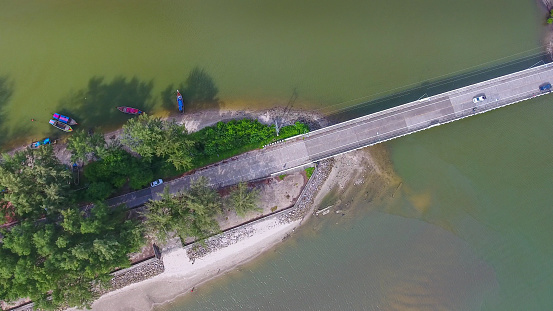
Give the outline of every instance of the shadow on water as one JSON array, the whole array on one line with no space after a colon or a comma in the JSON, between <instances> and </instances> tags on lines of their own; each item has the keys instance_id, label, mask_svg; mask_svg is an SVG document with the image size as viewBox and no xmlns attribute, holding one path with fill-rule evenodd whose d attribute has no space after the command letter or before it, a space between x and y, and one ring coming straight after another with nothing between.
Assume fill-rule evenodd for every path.
<instances>
[{"instance_id":1,"label":"shadow on water","mask_svg":"<svg viewBox=\"0 0 553 311\"><path fill-rule=\"evenodd\" d=\"M534 55L485 68L480 69L467 72L436 81L426 81L418 86L353 106L342 109L336 112L332 112L328 113L329 118L336 122L341 122L394 107L423 98L435 95L480 82L543 64L552 61L546 52Z\"/></svg>"},{"instance_id":2,"label":"shadow on water","mask_svg":"<svg viewBox=\"0 0 553 311\"><path fill-rule=\"evenodd\" d=\"M3 124L3 120L5 120L6 111L6 107L8 104L13 94L13 90L14 86L13 82L9 80L8 76L0 76L0 128Z\"/></svg>"},{"instance_id":3,"label":"shadow on water","mask_svg":"<svg viewBox=\"0 0 553 311\"><path fill-rule=\"evenodd\" d=\"M213 79L203 68L195 67L189 74L185 81L183 81L177 84L171 84L161 92L162 105L165 110L172 111L178 111L178 107L176 99L176 90L178 89L183 97L185 113L211 109L217 109L221 106L217 97L218 89Z\"/></svg>"},{"instance_id":4,"label":"shadow on water","mask_svg":"<svg viewBox=\"0 0 553 311\"><path fill-rule=\"evenodd\" d=\"M0 130L2 131L2 135L0 135L0 145L3 150L10 147L13 142L21 142L25 137L29 136L30 132L30 128L26 125L21 124L15 127L7 128L3 121L8 118L9 114L8 107L13 95L14 91L14 82L7 76L0 76Z\"/></svg>"},{"instance_id":5,"label":"shadow on water","mask_svg":"<svg viewBox=\"0 0 553 311\"><path fill-rule=\"evenodd\" d=\"M103 77L94 77L90 79L86 88L70 93L63 99L59 103L57 112L72 117L80 124L76 126L86 130L101 126L111 128L119 127L129 119L130 115L122 113L116 108L119 106L127 106L139 109L149 113L154 107L155 101L152 97L153 81L148 82L133 78L129 80L124 77L116 77L110 82L105 82Z\"/></svg>"}]
</instances>

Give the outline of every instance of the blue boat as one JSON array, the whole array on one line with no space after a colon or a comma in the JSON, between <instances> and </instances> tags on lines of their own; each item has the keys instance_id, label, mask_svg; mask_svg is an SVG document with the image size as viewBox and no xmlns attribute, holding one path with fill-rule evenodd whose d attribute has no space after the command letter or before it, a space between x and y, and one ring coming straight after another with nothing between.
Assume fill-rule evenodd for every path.
<instances>
[{"instance_id":1,"label":"blue boat","mask_svg":"<svg viewBox=\"0 0 553 311\"><path fill-rule=\"evenodd\" d=\"M30 148L33 149L37 149L43 145L49 144L51 143L49 138L46 138L46 139L39 141L38 141L31 143Z\"/></svg>"},{"instance_id":2,"label":"blue boat","mask_svg":"<svg viewBox=\"0 0 553 311\"><path fill-rule=\"evenodd\" d=\"M183 98L179 91L178 89L177 92L177 96L178 108L181 113L185 113L184 112Z\"/></svg>"},{"instance_id":3,"label":"blue boat","mask_svg":"<svg viewBox=\"0 0 553 311\"><path fill-rule=\"evenodd\" d=\"M53 114L53 119L59 121L60 121L66 124L71 125L76 125L77 123L75 120L69 117L56 113Z\"/></svg>"}]
</instances>

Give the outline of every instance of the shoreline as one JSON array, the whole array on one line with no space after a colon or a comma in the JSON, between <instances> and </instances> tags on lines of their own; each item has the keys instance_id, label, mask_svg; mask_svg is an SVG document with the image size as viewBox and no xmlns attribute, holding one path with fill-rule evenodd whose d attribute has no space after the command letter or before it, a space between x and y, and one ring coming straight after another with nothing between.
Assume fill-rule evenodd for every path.
<instances>
[{"instance_id":1,"label":"shoreline","mask_svg":"<svg viewBox=\"0 0 553 311\"><path fill-rule=\"evenodd\" d=\"M314 111L297 109L286 111L285 107L274 107L269 109L255 110L244 109L240 110L210 109L197 112L181 114L182 113L176 113L160 117L163 120L175 121L179 124L184 124L188 132L192 133L220 122L243 119L256 119L261 123L266 125L273 124L275 118L281 117L284 126L292 124L296 121L303 121L308 124L311 130L313 130L330 125L331 123L325 116L320 113ZM52 145L55 154L62 164L68 165L72 165L71 154L66 148L68 135L67 135L56 143ZM122 125L119 129L112 131L103 133L106 143L110 143L119 138L122 133ZM5 151L2 153L12 155L16 152L28 148L29 144L25 144ZM125 150L130 151L125 146Z\"/></svg>"},{"instance_id":2,"label":"shoreline","mask_svg":"<svg viewBox=\"0 0 553 311\"><path fill-rule=\"evenodd\" d=\"M261 254L283 241L308 219L316 206L313 202L323 185L332 169L332 161L327 161L320 164L303 190L296 204L292 207L222 233L208 239L204 246L198 243L182 246L169 243L168 247L164 248L162 258L165 269L162 273L149 279L126 286L103 295L93 303L92 310L129 310L144 311L168 303L183 296L194 288L254 259ZM74 308L70 310L80 310Z\"/></svg>"},{"instance_id":3,"label":"shoreline","mask_svg":"<svg viewBox=\"0 0 553 311\"><path fill-rule=\"evenodd\" d=\"M94 302L91 310L125 310L146 311L173 301L188 293L194 288L242 265L270 249L283 240L299 226L301 219L287 224L278 224L275 218L261 220L253 226L255 234L234 244L230 247L226 247L206 255L193 261L189 258L186 249L180 248L164 255L165 272L147 280L127 286L104 295Z\"/></svg>"},{"instance_id":4,"label":"shoreline","mask_svg":"<svg viewBox=\"0 0 553 311\"><path fill-rule=\"evenodd\" d=\"M132 284L103 295L93 303L92 310L135 311L143 311L165 306L181 298L192 290L201 289L201 285L227 273L247 263L286 240L299 227L306 224L312 215L316 217L326 217L316 213L323 203L336 189L340 189L339 197L348 193L349 184L355 186L368 181L374 190L370 200L379 200L392 197L400 182L391 170L391 164L386 158L388 151L384 146L367 148L342 155L323 164L328 167L314 173L314 177L305 187L300 196L303 200L298 199L295 206L241 226L235 229L242 236L233 240L236 234L226 232L212 238L217 245L222 240L228 244L205 251L194 250L194 244L185 247L175 246L164 249L163 261L165 266L165 272L140 282ZM332 210L332 214L343 213L354 215L353 204L343 201L338 198L338 202L328 208ZM320 163L317 169L322 168Z\"/></svg>"}]
</instances>

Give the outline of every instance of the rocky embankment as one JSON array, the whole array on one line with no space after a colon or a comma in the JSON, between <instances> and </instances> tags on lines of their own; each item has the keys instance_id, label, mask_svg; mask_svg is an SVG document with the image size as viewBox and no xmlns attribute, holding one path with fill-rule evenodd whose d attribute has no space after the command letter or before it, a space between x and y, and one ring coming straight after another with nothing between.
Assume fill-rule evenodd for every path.
<instances>
[{"instance_id":1,"label":"rocky embankment","mask_svg":"<svg viewBox=\"0 0 553 311\"><path fill-rule=\"evenodd\" d=\"M261 221L265 221L271 218L276 220L275 225L290 223L302 219L311 212L314 198L328 176L332 168L333 159L329 159L319 162L310 179L302 191L299 198L294 205L288 209L284 210L255 221L227 231L212 237L202 242L196 242L186 247L187 255L193 263L197 258L201 258L212 252L229 246L254 235L255 233L255 223Z\"/></svg>"}]
</instances>

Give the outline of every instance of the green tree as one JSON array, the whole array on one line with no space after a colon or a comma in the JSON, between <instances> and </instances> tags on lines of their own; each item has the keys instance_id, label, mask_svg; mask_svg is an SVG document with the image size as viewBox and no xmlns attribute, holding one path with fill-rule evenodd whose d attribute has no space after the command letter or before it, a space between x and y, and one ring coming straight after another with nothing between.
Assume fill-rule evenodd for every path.
<instances>
[{"instance_id":1,"label":"green tree","mask_svg":"<svg viewBox=\"0 0 553 311\"><path fill-rule=\"evenodd\" d=\"M89 135L86 131L80 130L75 132L68 138L67 149L72 152L71 159L74 162L81 161L87 163L90 158L97 155L102 153L103 149L105 149L105 140L103 134L96 133Z\"/></svg>"},{"instance_id":2,"label":"green tree","mask_svg":"<svg viewBox=\"0 0 553 311\"><path fill-rule=\"evenodd\" d=\"M199 178L192 182L189 190L182 193L181 197L187 208L190 212L193 220L191 230L194 237L199 238L204 238L214 234L220 231L219 225L214 217L222 212L222 204L220 196L214 189L208 186L208 181L206 177L200 176Z\"/></svg>"},{"instance_id":3,"label":"green tree","mask_svg":"<svg viewBox=\"0 0 553 311\"><path fill-rule=\"evenodd\" d=\"M165 134L163 125L163 121L159 118L147 115L148 114L143 114L136 118L130 119L123 127L123 134L121 140L123 144L128 146L131 150L139 154L144 158L148 160L152 158L156 154L160 144L163 144L165 140Z\"/></svg>"},{"instance_id":4,"label":"green tree","mask_svg":"<svg viewBox=\"0 0 553 311\"><path fill-rule=\"evenodd\" d=\"M87 164L84 169L84 175L91 184L87 190L87 194L89 198L101 198L98 193L104 194L108 192L105 183L111 184L113 193L114 189L118 189L130 181L129 185L134 189L139 189L148 184L153 178L153 173L150 167L150 164L140 159L134 157L124 150L118 147L111 147L105 151L101 160ZM101 185L97 185L91 188L94 183L104 183Z\"/></svg>"},{"instance_id":5,"label":"green tree","mask_svg":"<svg viewBox=\"0 0 553 311\"><path fill-rule=\"evenodd\" d=\"M246 182L240 182L230 194L229 199L229 204L233 207L235 211L238 216L243 217L250 211L260 212L264 211L257 205L259 198L259 191L256 189L249 189Z\"/></svg>"},{"instance_id":6,"label":"green tree","mask_svg":"<svg viewBox=\"0 0 553 311\"><path fill-rule=\"evenodd\" d=\"M75 306L82 307L90 305L96 295L93 288L99 286L107 286L111 277L109 273L116 268L130 266L127 254L138 250L142 243L142 234L137 222L126 219L127 210L121 206L114 209L98 202L87 215L75 207L68 207L58 214L58 222L41 222L36 219L24 221L9 229L2 229L3 242L0 246L0 296L8 300L15 300L22 297L28 297L32 299L36 307L48 310Z\"/></svg>"},{"instance_id":7,"label":"green tree","mask_svg":"<svg viewBox=\"0 0 553 311\"><path fill-rule=\"evenodd\" d=\"M206 177L201 177L192 183L189 190L180 192L173 196L169 192L168 188L165 188L161 200L149 201L146 205L147 209L144 213L145 219L145 227L150 236L163 243L173 237L178 236L183 239L189 237L194 237L198 239L204 238L220 231L219 225L214 217L221 212L221 200L219 194L213 189L208 186Z\"/></svg>"},{"instance_id":8,"label":"green tree","mask_svg":"<svg viewBox=\"0 0 553 311\"><path fill-rule=\"evenodd\" d=\"M163 157L173 164L177 170L184 170L192 167L192 150L194 146L194 142L188 138L188 134L184 125L178 125L175 121L169 122L143 114L137 119L130 119L128 123L124 125L124 134L122 139L122 143L128 146L130 149L139 154L147 161L151 161L154 156Z\"/></svg>"},{"instance_id":9,"label":"green tree","mask_svg":"<svg viewBox=\"0 0 553 311\"><path fill-rule=\"evenodd\" d=\"M10 209L0 209L4 216L8 215L17 219L35 218L45 216L49 217L54 216L71 201L69 186L71 179L71 174L59 161L53 153L52 147L48 145L38 149L30 149L20 152L16 152L14 156L4 156L4 160L0 165L0 188L5 189L0 194L0 201L10 202Z\"/></svg>"},{"instance_id":10,"label":"green tree","mask_svg":"<svg viewBox=\"0 0 553 311\"><path fill-rule=\"evenodd\" d=\"M98 181L100 182L92 182L87 188L85 197L86 201L93 202L98 201L102 201L108 198L115 190L113 186L109 183L108 182L104 182Z\"/></svg>"}]
</instances>

